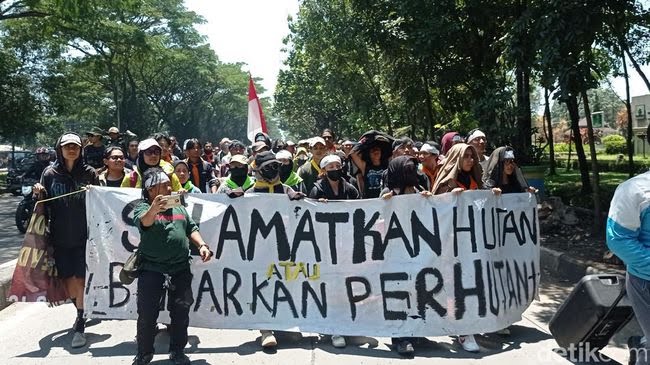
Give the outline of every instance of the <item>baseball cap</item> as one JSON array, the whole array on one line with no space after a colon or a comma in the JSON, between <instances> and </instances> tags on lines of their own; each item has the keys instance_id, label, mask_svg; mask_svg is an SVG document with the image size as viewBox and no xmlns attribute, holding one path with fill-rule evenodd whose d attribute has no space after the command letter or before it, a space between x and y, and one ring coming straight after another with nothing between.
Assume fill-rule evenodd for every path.
<instances>
[{"instance_id":1,"label":"baseball cap","mask_svg":"<svg viewBox=\"0 0 650 365\"><path fill-rule=\"evenodd\" d=\"M324 146L326 145L325 140L321 137L314 137L310 139L309 144L310 148L312 148L317 144L319 143L323 145Z\"/></svg>"},{"instance_id":2,"label":"baseball cap","mask_svg":"<svg viewBox=\"0 0 650 365\"><path fill-rule=\"evenodd\" d=\"M280 163L276 158L274 153L271 151L264 151L256 155L255 160L255 165L257 169L259 169L263 167L263 166L272 162L275 162Z\"/></svg>"},{"instance_id":3,"label":"baseball cap","mask_svg":"<svg viewBox=\"0 0 650 365\"><path fill-rule=\"evenodd\" d=\"M257 142L253 143L251 147L254 152L258 152L264 148L268 148L268 145L263 141L255 141Z\"/></svg>"},{"instance_id":4,"label":"baseball cap","mask_svg":"<svg viewBox=\"0 0 650 365\"><path fill-rule=\"evenodd\" d=\"M75 144L79 146L80 148L82 145L81 140L79 136L73 133L67 133L69 134L65 134L61 137L60 146L63 146L69 144Z\"/></svg>"},{"instance_id":5,"label":"baseball cap","mask_svg":"<svg viewBox=\"0 0 650 365\"><path fill-rule=\"evenodd\" d=\"M162 150L162 149L156 140L152 138L151 138L143 140L139 143L138 148L138 152L144 151L152 147L157 147Z\"/></svg>"},{"instance_id":6,"label":"baseball cap","mask_svg":"<svg viewBox=\"0 0 650 365\"><path fill-rule=\"evenodd\" d=\"M91 130L86 132L86 135L91 136L101 136L103 134L102 131L97 128L92 128Z\"/></svg>"},{"instance_id":7,"label":"baseball cap","mask_svg":"<svg viewBox=\"0 0 650 365\"><path fill-rule=\"evenodd\" d=\"M248 160L244 155L240 154L235 154L237 155L233 155L230 160L230 163L235 162L236 162L240 163L244 165L248 165Z\"/></svg>"},{"instance_id":8,"label":"baseball cap","mask_svg":"<svg viewBox=\"0 0 650 365\"><path fill-rule=\"evenodd\" d=\"M276 158L279 159L284 159L291 160L293 156L292 156L291 152L290 152L286 150L281 150L276 153Z\"/></svg>"},{"instance_id":9,"label":"baseball cap","mask_svg":"<svg viewBox=\"0 0 650 365\"><path fill-rule=\"evenodd\" d=\"M115 133L119 134L120 132L118 128L116 127L110 127L108 130L109 135L111 133Z\"/></svg>"}]
</instances>

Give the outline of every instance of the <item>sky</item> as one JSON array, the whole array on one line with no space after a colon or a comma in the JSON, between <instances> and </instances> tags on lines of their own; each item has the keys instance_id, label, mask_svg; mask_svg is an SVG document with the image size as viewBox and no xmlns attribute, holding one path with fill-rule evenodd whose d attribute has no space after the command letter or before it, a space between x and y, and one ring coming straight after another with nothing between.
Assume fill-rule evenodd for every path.
<instances>
[{"instance_id":1,"label":"sky","mask_svg":"<svg viewBox=\"0 0 650 365\"><path fill-rule=\"evenodd\" d=\"M271 97L275 88L278 74L286 57L281 51L284 45L281 40L289 34L287 18L296 14L298 10L298 0L185 0L186 7L205 18L206 23L197 27L200 33L208 37L209 43L221 61L229 63L242 62L248 64L244 69L250 72L253 77L259 77L263 78L261 83L267 91L259 96Z\"/></svg>"},{"instance_id":2,"label":"sky","mask_svg":"<svg viewBox=\"0 0 650 365\"><path fill-rule=\"evenodd\" d=\"M206 19L206 23L198 26L199 32L207 37L211 46L221 61L229 63L242 62L248 64L244 69L248 71L255 77L263 78L261 83L267 91L259 96L272 97L277 81L277 77L286 56L281 50L284 46L281 40L289 34L287 19L290 15L295 17L299 6L299 0L186 0L186 6ZM631 96L644 95L650 92L631 65L627 68L630 75L630 86ZM625 99L625 83L623 78L611 79L611 84L615 91L621 98ZM650 66L646 66L642 69L650 78Z\"/></svg>"}]
</instances>

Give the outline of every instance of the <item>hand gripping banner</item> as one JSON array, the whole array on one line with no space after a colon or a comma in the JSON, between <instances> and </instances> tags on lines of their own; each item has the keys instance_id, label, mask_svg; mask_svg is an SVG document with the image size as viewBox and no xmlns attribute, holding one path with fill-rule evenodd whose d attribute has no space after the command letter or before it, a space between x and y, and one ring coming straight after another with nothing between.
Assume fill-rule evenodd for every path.
<instances>
[{"instance_id":1,"label":"hand gripping banner","mask_svg":"<svg viewBox=\"0 0 650 365\"><path fill-rule=\"evenodd\" d=\"M189 194L186 199L188 212L199 225L201 234L215 254L212 261L203 264L194 248L191 253L196 259L192 262L194 303L190 313L191 325L211 328L288 330L329 334L377 336L386 337L484 333L499 330L521 319L521 315L537 295L540 277L539 260L539 231L535 196L527 193L496 196L488 191L468 191L458 195L446 194L427 198L417 194L381 199L321 203L313 200L291 201L283 194L251 194L235 199L215 194ZM86 311L90 318L119 319L136 319L137 280L126 286L120 283L118 276L123 263L138 245L139 235L132 219L133 210L141 196L138 189L92 188L86 200L88 220ZM167 312L161 312L161 321L168 320Z\"/></svg>"}]
</instances>

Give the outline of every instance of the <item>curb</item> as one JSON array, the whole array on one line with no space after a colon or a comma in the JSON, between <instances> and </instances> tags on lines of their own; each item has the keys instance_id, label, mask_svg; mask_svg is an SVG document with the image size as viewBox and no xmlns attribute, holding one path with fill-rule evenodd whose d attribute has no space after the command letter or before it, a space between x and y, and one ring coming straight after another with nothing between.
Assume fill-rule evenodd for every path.
<instances>
[{"instance_id":1,"label":"curb","mask_svg":"<svg viewBox=\"0 0 650 365\"><path fill-rule=\"evenodd\" d=\"M2 310L8 306L13 303L7 301L7 295L10 288L14 270L17 260L18 259L13 260L8 262L0 265L0 310Z\"/></svg>"},{"instance_id":2,"label":"curb","mask_svg":"<svg viewBox=\"0 0 650 365\"><path fill-rule=\"evenodd\" d=\"M541 266L550 270L571 281L578 282L582 277L586 275L608 273L615 273L625 276L625 270L616 269L608 267L605 265L597 264L589 261L585 261L574 258L565 253L560 252L544 247L540 247L540 264Z\"/></svg>"}]
</instances>

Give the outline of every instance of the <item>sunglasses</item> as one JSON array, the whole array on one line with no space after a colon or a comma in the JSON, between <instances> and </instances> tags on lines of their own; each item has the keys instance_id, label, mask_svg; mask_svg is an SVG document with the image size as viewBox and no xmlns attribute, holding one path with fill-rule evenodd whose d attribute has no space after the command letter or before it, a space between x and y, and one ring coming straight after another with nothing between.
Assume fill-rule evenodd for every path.
<instances>
[{"instance_id":1,"label":"sunglasses","mask_svg":"<svg viewBox=\"0 0 650 365\"><path fill-rule=\"evenodd\" d=\"M156 148L157 149L149 149L144 151L144 154L148 156L156 155L157 156L161 154L161 150Z\"/></svg>"},{"instance_id":2,"label":"sunglasses","mask_svg":"<svg viewBox=\"0 0 650 365\"><path fill-rule=\"evenodd\" d=\"M330 140L334 138L331 136L322 136L322 138L326 140Z\"/></svg>"},{"instance_id":3,"label":"sunglasses","mask_svg":"<svg viewBox=\"0 0 650 365\"><path fill-rule=\"evenodd\" d=\"M122 156L110 156L109 158L114 161L123 161L124 159L124 157Z\"/></svg>"}]
</instances>

